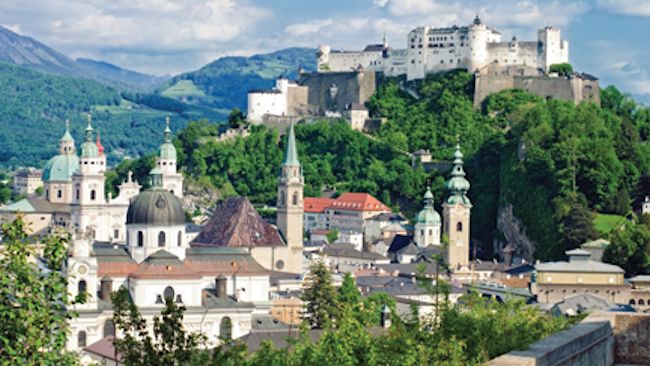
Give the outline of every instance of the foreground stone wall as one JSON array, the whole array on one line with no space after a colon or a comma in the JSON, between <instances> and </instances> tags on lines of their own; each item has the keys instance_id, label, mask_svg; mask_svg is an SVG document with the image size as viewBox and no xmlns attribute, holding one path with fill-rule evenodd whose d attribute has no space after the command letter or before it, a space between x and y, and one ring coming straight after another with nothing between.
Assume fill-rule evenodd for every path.
<instances>
[{"instance_id":1,"label":"foreground stone wall","mask_svg":"<svg viewBox=\"0 0 650 366\"><path fill-rule=\"evenodd\" d=\"M514 351L490 361L487 365L496 366L609 366L615 364L650 365L650 314L602 312L592 314L582 322L572 328L550 336L532 344L529 348L523 351Z\"/></svg>"}]
</instances>

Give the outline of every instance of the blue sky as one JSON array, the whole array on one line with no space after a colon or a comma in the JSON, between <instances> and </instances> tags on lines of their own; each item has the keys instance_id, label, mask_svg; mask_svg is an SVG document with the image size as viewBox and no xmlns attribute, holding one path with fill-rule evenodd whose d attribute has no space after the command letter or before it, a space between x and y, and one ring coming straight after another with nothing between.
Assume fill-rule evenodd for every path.
<instances>
[{"instance_id":1,"label":"blue sky","mask_svg":"<svg viewBox=\"0 0 650 366\"><path fill-rule=\"evenodd\" d=\"M650 102L650 43L647 38L650 33L650 0L549 0L319 0L5 0L0 1L0 23L21 34L31 36L72 57L87 57L107 61L124 67L155 74L174 74L195 69L223 55L248 55L294 46L314 47L320 43L330 44L333 48L358 49L371 42L378 42L385 31L392 48L403 48L408 30L419 25L443 26L469 23L477 12L487 24L499 29L507 40L515 33L520 40L535 39L536 29L548 24L561 28L564 36L570 43L570 59L576 69L597 75L603 84L613 84L640 99Z\"/></svg>"}]
</instances>

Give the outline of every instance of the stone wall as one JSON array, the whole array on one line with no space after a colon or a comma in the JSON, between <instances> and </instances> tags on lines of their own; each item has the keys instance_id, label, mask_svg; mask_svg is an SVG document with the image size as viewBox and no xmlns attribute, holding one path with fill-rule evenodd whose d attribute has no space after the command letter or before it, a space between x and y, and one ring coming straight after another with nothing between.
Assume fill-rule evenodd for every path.
<instances>
[{"instance_id":1,"label":"stone wall","mask_svg":"<svg viewBox=\"0 0 650 366\"><path fill-rule=\"evenodd\" d=\"M308 96L308 104L317 108L319 116L327 111L343 112L347 106L353 103L358 103L363 105L374 93L376 89L376 77L374 71L364 70L359 71L343 72L309 73L301 74L298 84L309 87Z\"/></svg>"},{"instance_id":2,"label":"stone wall","mask_svg":"<svg viewBox=\"0 0 650 366\"><path fill-rule=\"evenodd\" d=\"M547 337L533 344L523 351L514 351L490 361L487 365L494 366L607 366L615 364L650 365L650 314L632 313L598 312L592 314L579 324L569 329Z\"/></svg>"}]
</instances>

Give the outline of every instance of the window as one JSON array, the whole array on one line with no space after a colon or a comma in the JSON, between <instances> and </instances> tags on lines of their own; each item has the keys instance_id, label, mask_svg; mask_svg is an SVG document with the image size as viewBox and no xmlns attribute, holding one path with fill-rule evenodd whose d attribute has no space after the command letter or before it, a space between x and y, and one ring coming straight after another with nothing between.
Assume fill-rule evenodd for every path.
<instances>
[{"instance_id":1,"label":"window","mask_svg":"<svg viewBox=\"0 0 650 366\"><path fill-rule=\"evenodd\" d=\"M76 199L79 200L80 196L80 192L78 188L76 191Z\"/></svg>"},{"instance_id":2,"label":"window","mask_svg":"<svg viewBox=\"0 0 650 366\"><path fill-rule=\"evenodd\" d=\"M631 299L629 302L630 305L635 305L636 303L634 299Z\"/></svg>"},{"instance_id":3,"label":"window","mask_svg":"<svg viewBox=\"0 0 650 366\"><path fill-rule=\"evenodd\" d=\"M645 303L643 299L639 299L638 301L638 305L643 306L645 305Z\"/></svg>"},{"instance_id":4,"label":"window","mask_svg":"<svg viewBox=\"0 0 650 366\"><path fill-rule=\"evenodd\" d=\"M119 238L119 229L114 229L113 237L115 238Z\"/></svg>"},{"instance_id":5,"label":"window","mask_svg":"<svg viewBox=\"0 0 650 366\"><path fill-rule=\"evenodd\" d=\"M144 236L142 231L138 231L137 238L137 246L139 247L143 247L144 241Z\"/></svg>"},{"instance_id":6,"label":"window","mask_svg":"<svg viewBox=\"0 0 650 366\"><path fill-rule=\"evenodd\" d=\"M96 198L96 192L95 190L91 190L90 195L90 199L94 201Z\"/></svg>"},{"instance_id":7,"label":"window","mask_svg":"<svg viewBox=\"0 0 650 366\"><path fill-rule=\"evenodd\" d=\"M177 237L177 244L180 248L182 245L182 233L183 232L179 231Z\"/></svg>"},{"instance_id":8,"label":"window","mask_svg":"<svg viewBox=\"0 0 650 366\"><path fill-rule=\"evenodd\" d=\"M160 247L164 247L165 245L165 233L162 231L161 231L158 236L158 246Z\"/></svg>"},{"instance_id":9,"label":"window","mask_svg":"<svg viewBox=\"0 0 650 366\"><path fill-rule=\"evenodd\" d=\"M284 268L284 261L282 260L277 260L276 263L276 269L281 270Z\"/></svg>"},{"instance_id":10,"label":"window","mask_svg":"<svg viewBox=\"0 0 650 366\"><path fill-rule=\"evenodd\" d=\"M424 230L421 230L420 233L421 236L424 236Z\"/></svg>"},{"instance_id":11,"label":"window","mask_svg":"<svg viewBox=\"0 0 650 366\"><path fill-rule=\"evenodd\" d=\"M182 298L180 294L178 294L177 296L176 294L176 298L175 302L178 304L182 304L183 303Z\"/></svg>"},{"instance_id":12,"label":"window","mask_svg":"<svg viewBox=\"0 0 650 366\"><path fill-rule=\"evenodd\" d=\"M286 204L285 192L283 191L281 191L280 194L280 206L285 206Z\"/></svg>"},{"instance_id":13,"label":"window","mask_svg":"<svg viewBox=\"0 0 650 366\"><path fill-rule=\"evenodd\" d=\"M433 230L431 229L429 229L429 235L432 236L433 234Z\"/></svg>"},{"instance_id":14,"label":"window","mask_svg":"<svg viewBox=\"0 0 650 366\"><path fill-rule=\"evenodd\" d=\"M87 336L85 331L80 331L78 334L78 347L86 347L87 341Z\"/></svg>"},{"instance_id":15,"label":"window","mask_svg":"<svg viewBox=\"0 0 650 366\"><path fill-rule=\"evenodd\" d=\"M112 336L114 337L115 335L115 327L113 321L110 319L109 319L105 321L103 328L103 337Z\"/></svg>"},{"instance_id":16,"label":"window","mask_svg":"<svg viewBox=\"0 0 650 366\"><path fill-rule=\"evenodd\" d=\"M298 192L294 192L293 195L292 199L292 203L294 206L298 205Z\"/></svg>"},{"instance_id":17,"label":"window","mask_svg":"<svg viewBox=\"0 0 650 366\"><path fill-rule=\"evenodd\" d=\"M174 298L175 293L172 287L168 286L169 287L166 287L163 293L164 298L165 300L169 299L173 300Z\"/></svg>"},{"instance_id":18,"label":"window","mask_svg":"<svg viewBox=\"0 0 650 366\"><path fill-rule=\"evenodd\" d=\"M57 198L62 198L62 190L58 189L60 190L57 190Z\"/></svg>"},{"instance_id":19,"label":"window","mask_svg":"<svg viewBox=\"0 0 650 366\"><path fill-rule=\"evenodd\" d=\"M225 317L221 319L220 326L220 337L224 338L225 339L231 339L232 337L232 322L230 318L229 317Z\"/></svg>"},{"instance_id":20,"label":"window","mask_svg":"<svg viewBox=\"0 0 650 366\"><path fill-rule=\"evenodd\" d=\"M462 222L458 222L456 226L456 230L459 232L462 232L463 230L463 226Z\"/></svg>"},{"instance_id":21,"label":"window","mask_svg":"<svg viewBox=\"0 0 650 366\"><path fill-rule=\"evenodd\" d=\"M86 292L87 288L87 284L85 280L80 280L78 283L78 294L81 294Z\"/></svg>"}]
</instances>

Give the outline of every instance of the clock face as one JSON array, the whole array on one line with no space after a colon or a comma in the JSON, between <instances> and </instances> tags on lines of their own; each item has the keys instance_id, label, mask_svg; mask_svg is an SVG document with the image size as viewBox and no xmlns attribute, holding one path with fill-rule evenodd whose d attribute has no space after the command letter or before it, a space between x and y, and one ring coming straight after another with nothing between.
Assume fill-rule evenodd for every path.
<instances>
[{"instance_id":1,"label":"clock face","mask_svg":"<svg viewBox=\"0 0 650 366\"><path fill-rule=\"evenodd\" d=\"M85 266L80 266L77 271L81 274L85 274L87 271L87 267Z\"/></svg>"}]
</instances>

